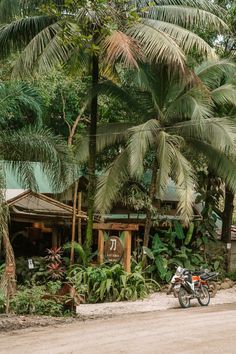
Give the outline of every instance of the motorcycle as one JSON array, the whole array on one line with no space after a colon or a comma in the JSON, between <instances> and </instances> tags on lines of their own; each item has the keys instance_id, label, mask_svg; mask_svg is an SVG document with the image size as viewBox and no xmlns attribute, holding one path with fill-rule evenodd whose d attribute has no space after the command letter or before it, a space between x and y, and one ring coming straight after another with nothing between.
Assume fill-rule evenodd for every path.
<instances>
[{"instance_id":1,"label":"motorcycle","mask_svg":"<svg viewBox=\"0 0 236 354\"><path fill-rule=\"evenodd\" d=\"M190 305L190 300L194 299L196 298L201 306L207 306L210 301L210 295L207 286L203 282L200 275L194 275L188 270L182 267L178 267L175 274L172 278L170 286L167 292L167 294L173 290L175 295L178 296L179 303L182 308L188 308Z\"/></svg>"},{"instance_id":2,"label":"motorcycle","mask_svg":"<svg viewBox=\"0 0 236 354\"><path fill-rule=\"evenodd\" d=\"M193 276L198 275L200 276L202 285L205 285L208 289L211 298L215 297L216 294L218 289L217 286L216 280L217 280L218 273L216 272L211 272L207 269L201 269L200 271L196 271L192 273ZM178 295L178 292L180 288L181 284L181 280L179 277L178 272L177 270L175 274L172 278L169 286L167 291L167 295L169 295L172 291L177 299Z\"/></svg>"}]
</instances>

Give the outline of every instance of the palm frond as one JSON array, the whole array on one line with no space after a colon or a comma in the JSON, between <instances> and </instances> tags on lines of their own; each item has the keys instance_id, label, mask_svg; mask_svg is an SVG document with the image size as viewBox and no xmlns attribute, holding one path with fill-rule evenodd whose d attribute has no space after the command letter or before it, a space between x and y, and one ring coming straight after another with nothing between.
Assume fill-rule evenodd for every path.
<instances>
[{"instance_id":1,"label":"palm frond","mask_svg":"<svg viewBox=\"0 0 236 354\"><path fill-rule=\"evenodd\" d=\"M211 12L202 9L198 7L188 6L184 4L168 5L163 4L163 5L150 7L146 16L147 17L161 21L168 22L188 28L192 28L196 27L203 28L210 27L215 29L219 31L224 30L228 30L228 25L218 16Z\"/></svg>"},{"instance_id":2,"label":"palm frond","mask_svg":"<svg viewBox=\"0 0 236 354\"><path fill-rule=\"evenodd\" d=\"M0 55L5 56L3 55L8 55L10 51L15 50L20 50L26 46L35 36L45 28L53 24L57 20L48 16L34 16L32 17L27 17L13 22L9 24L5 25L0 28Z\"/></svg>"},{"instance_id":3,"label":"palm frond","mask_svg":"<svg viewBox=\"0 0 236 354\"><path fill-rule=\"evenodd\" d=\"M111 123L107 124L98 126L96 142L97 146L97 153L102 152L106 148L113 145L117 144L126 140L129 128L134 125L131 123ZM89 132L85 130L85 133L77 139L76 143L75 154L77 161L83 162L87 160L89 156Z\"/></svg>"},{"instance_id":4,"label":"palm frond","mask_svg":"<svg viewBox=\"0 0 236 354\"><path fill-rule=\"evenodd\" d=\"M164 131L161 131L158 136L156 144L157 144L157 150L156 154L158 162L159 168L157 176L157 193L160 197L162 199L167 186L167 183L171 173L172 164L174 160L177 148L178 150L183 142L183 140L178 136L169 134Z\"/></svg>"},{"instance_id":5,"label":"palm frond","mask_svg":"<svg viewBox=\"0 0 236 354\"><path fill-rule=\"evenodd\" d=\"M167 100L168 104L166 108L165 114L165 118L168 121L180 121L188 119L195 121L201 121L212 116L213 103L211 100L210 94L206 88L202 85L195 86L191 88L181 88L179 84L175 85L173 84L170 88L167 96Z\"/></svg>"},{"instance_id":6,"label":"palm frond","mask_svg":"<svg viewBox=\"0 0 236 354\"><path fill-rule=\"evenodd\" d=\"M120 59L127 67L134 67L138 68L138 61L142 60L142 53L141 49L136 41L125 33L120 31L113 31L110 35L105 38L102 43L102 47L104 48L105 56L105 61L108 63L113 64Z\"/></svg>"},{"instance_id":7,"label":"palm frond","mask_svg":"<svg viewBox=\"0 0 236 354\"><path fill-rule=\"evenodd\" d=\"M135 98L134 98L126 88L119 85L110 80L106 80L102 81L97 85L93 88L93 92L89 93L91 99L94 95L104 95L112 97L120 100L126 105L129 110L133 110L135 108L136 104Z\"/></svg>"},{"instance_id":8,"label":"palm frond","mask_svg":"<svg viewBox=\"0 0 236 354\"><path fill-rule=\"evenodd\" d=\"M193 7L207 11L211 12L219 16L223 16L226 14L226 10L220 6L216 3L208 0L158 0L158 2L154 1L155 5L152 3L151 7L155 6L168 5L175 5L182 6ZM142 7L140 8L150 6L150 1L146 0L139 0L137 1L131 1L137 4L136 5L136 6L140 5Z\"/></svg>"},{"instance_id":9,"label":"palm frond","mask_svg":"<svg viewBox=\"0 0 236 354\"><path fill-rule=\"evenodd\" d=\"M234 77L235 73L236 65L232 60L226 59L222 59L220 60L208 61L204 62L199 66L198 66L194 69L195 73L208 88L213 89L218 87L221 82L222 77L229 78L230 78Z\"/></svg>"},{"instance_id":10,"label":"palm frond","mask_svg":"<svg viewBox=\"0 0 236 354\"><path fill-rule=\"evenodd\" d=\"M210 58L215 58L216 56L215 50L206 42L201 38L193 32L190 31L182 27L172 23L164 22L156 20L146 19L145 23L154 28L168 34L172 38L173 38L182 50L186 53L193 49L195 49L199 52Z\"/></svg>"},{"instance_id":11,"label":"palm frond","mask_svg":"<svg viewBox=\"0 0 236 354\"><path fill-rule=\"evenodd\" d=\"M18 0L1 0L0 3L0 23L6 23L12 20L14 17L19 16L20 12L20 1Z\"/></svg>"},{"instance_id":12,"label":"palm frond","mask_svg":"<svg viewBox=\"0 0 236 354\"><path fill-rule=\"evenodd\" d=\"M118 195L121 187L129 178L129 158L128 149L124 149L113 162L104 174L99 178L97 186L97 190L95 198L95 208L102 214L110 210L113 202L114 202Z\"/></svg>"},{"instance_id":13,"label":"palm frond","mask_svg":"<svg viewBox=\"0 0 236 354\"><path fill-rule=\"evenodd\" d=\"M38 185L36 179L34 165L32 162L28 161L7 161L7 169L8 169L13 172L13 173L16 177L18 182L22 188L27 189L31 188L30 189L34 191L38 191Z\"/></svg>"},{"instance_id":14,"label":"palm frond","mask_svg":"<svg viewBox=\"0 0 236 354\"><path fill-rule=\"evenodd\" d=\"M70 41L63 41L62 38L63 34L63 30L59 24L55 23L45 28L36 35L34 37L25 48L14 65L12 75L14 77L20 77L31 74L35 72L39 73L43 73L47 72L51 69L57 65L61 65L68 61L71 55L71 52L74 47Z\"/></svg>"},{"instance_id":15,"label":"palm frond","mask_svg":"<svg viewBox=\"0 0 236 354\"><path fill-rule=\"evenodd\" d=\"M176 184L176 190L179 197L178 208L178 212L183 220L187 225L193 216L193 206L195 199L195 192L197 185L197 180L193 169L190 163L177 148L175 151L175 157L173 161L173 170L172 177Z\"/></svg>"},{"instance_id":16,"label":"palm frond","mask_svg":"<svg viewBox=\"0 0 236 354\"><path fill-rule=\"evenodd\" d=\"M176 132L188 141L194 140L208 143L215 147L220 151L225 152L230 151L233 153L235 150L236 126L235 122L227 118L210 118L204 120L200 122L196 122L190 121L178 123L172 126L171 130L176 133Z\"/></svg>"},{"instance_id":17,"label":"palm frond","mask_svg":"<svg viewBox=\"0 0 236 354\"><path fill-rule=\"evenodd\" d=\"M134 177L140 178L143 174L143 165L145 156L147 152L153 145L159 133L160 127L159 123L156 119L151 119L143 124L129 129L131 135L128 142L127 147L130 152L130 175Z\"/></svg>"},{"instance_id":18,"label":"palm frond","mask_svg":"<svg viewBox=\"0 0 236 354\"><path fill-rule=\"evenodd\" d=\"M192 148L197 154L201 153L206 158L209 168L213 171L215 175L221 177L225 182L230 189L234 192L236 192L236 163L234 155L228 154L224 151L219 151L218 148L213 146L209 143L208 143L194 139L190 143Z\"/></svg>"},{"instance_id":19,"label":"palm frond","mask_svg":"<svg viewBox=\"0 0 236 354\"><path fill-rule=\"evenodd\" d=\"M37 91L26 83L18 81L11 81L7 82L0 82L0 120L3 125L7 123L7 119L9 121L10 117L16 117L24 115L26 111L35 113L38 119L38 123L40 123L42 115L42 100Z\"/></svg>"},{"instance_id":20,"label":"palm frond","mask_svg":"<svg viewBox=\"0 0 236 354\"><path fill-rule=\"evenodd\" d=\"M26 171L23 175L23 181L26 181L29 185L34 182L29 164L31 162L41 162L41 167L43 171L48 177L50 183L53 189L60 190L71 182L71 176L74 169L74 166L70 164L72 160L66 144L61 138L55 136L48 130L40 128L27 127L19 131L2 131L0 134L0 143L3 160L12 161L12 165L16 169L18 168L20 176L22 171ZM24 176L28 175L28 179Z\"/></svg>"},{"instance_id":21,"label":"palm frond","mask_svg":"<svg viewBox=\"0 0 236 354\"><path fill-rule=\"evenodd\" d=\"M211 96L214 102L219 105L229 104L236 105L236 86L231 84L225 84L211 91Z\"/></svg>"},{"instance_id":22,"label":"palm frond","mask_svg":"<svg viewBox=\"0 0 236 354\"><path fill-rule=\"evenodd\" d=\"M143 23L139 23L135 25L128 29L128 34L136 40L140 45L144 53L150 61L155 63L160 62L168 64L175 65L182 70L184 66L185 60L185 55L168 33L167 33L151 26L144 21Z\"/></svg>"}]
</instances>

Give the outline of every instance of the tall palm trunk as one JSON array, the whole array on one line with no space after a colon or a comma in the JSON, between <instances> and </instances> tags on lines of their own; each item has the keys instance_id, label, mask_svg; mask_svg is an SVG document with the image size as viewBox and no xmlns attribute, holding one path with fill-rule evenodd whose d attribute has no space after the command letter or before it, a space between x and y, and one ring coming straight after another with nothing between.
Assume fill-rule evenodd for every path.
<instances>
[{"instance_id":1,"label":"tall palm trunk","mask_svg":"<svg viewBox=\"0 0 236 354\"><path fill-rule=\"evenodd\" d=\"M156 192L157 177L158 163L157 159L155 156L152 167L152 173L151 182L149 190L149 195L151 202L152 203L153 203L155 198ZM149 241L149 235L152 224L152 220L151 219L152 215L151 210L147 210L146 215L146 220L144 234L144 240L143 245L146 247L148 247Z\"/></svg>"},{"instance_id":2,"label":"tall palm trunk","mask_svg":"<svg viewBox=\"0 0 236 354\"><path fill-rule=\"evenodd\" d=\"M6 268L1 280L0 286L3 290L6 296L6 312L8 315L10 308L10 298L15 294L16 290L16 269L14 252L9 238L8 226L4 223L1 228L3 247L5 251L5 260Z\"/></svg>"},{"instance_id":3,"label":"tall palm trunk","mask_svg":"<svg viewBox=\"0 0 236 354\"><path fill-rule=\"evenodd\" d=\"M93 223L94 205L96 182L95 170L96 166L96 136L97 130L98 108L98 97L96 93L92 98L91 105L91 118L89 136L89 152L88 173L89 177L88 192L88 221L86 233L86 237L85 248L87 255L90 253L91 249ZM97 54L93 54L92 59L92 89L94 95L95 90L99 80L99 62Z\"/></svg>"},{"instance_id":4,"label":"tall palm trunk","mask_svg":"<svg viewBox=\"0 0 236 354\"><path fill-rule=\"evenodd\" d=\"M231 245L231 228L233 216L234 206L233 201L234 203L234 194L226 185L225 190L225 201L223 214L222 221L222 230L221 239L226 245L226 265L227 271L230 271L230 267Z\"/></svg>"}]
</instances>

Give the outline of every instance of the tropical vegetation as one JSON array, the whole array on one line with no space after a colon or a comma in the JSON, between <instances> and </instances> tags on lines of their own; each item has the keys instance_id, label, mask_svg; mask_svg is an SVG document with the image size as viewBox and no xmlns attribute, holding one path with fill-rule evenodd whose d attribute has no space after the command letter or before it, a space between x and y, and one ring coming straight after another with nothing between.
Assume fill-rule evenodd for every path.
<instances>
[{"instance_id":1,"label":"tropical vegetation","mask_svg":"<svg viewBox=\"0 0 236 354\"><path fill-rule=\"evenodd\" d=\"M230 243L234 195L236 191L236 136L235 19L236 7L233 1L181 0L140 1L72 0L0 0L0 144L1 148L0 171L0 230L5 256L6 269L9 264L15 265L14 253L10 242L8 230L8 214L4 194L6 186L6 166L14 171L23 186L37 191L38 187L31 162L39 163L55 191L64 189L75 180L75 171L82 170L88 176L87 207L88 221L82 244L70 242L59 249L49 249L46 258L35 259L36 269L33 275L23 258L17 259L17 279L21 286L11 301L11 307L17 313L30 313L60 315L68 313L65 303L72 300L65 297L62 302L56 301L57 291L67 281L83 300L89 302L132 300L143 297L169 280L176 264L191 268L202 266L223 271L229 267L226 249L208 255L209 244L216 244L216 214L222 218L222 242ZM122 203L132 210L137 210L145 214L143 238L133 255L131 274L126 273L121 264L105 264L98 267L93 264L93 240L92 228L95 214L101 218L112 210L114 205ZM165 220L160 230L160 219L154 204L163 201L170 180L174 183L178 196L177 221ZM193 210L197 201L202 205L202 221L193 221ZM2 265L0 288L7 288L7 273ZM6 309L4 290L0 295L0 312ZM77 264L73 268L67 254L72 251ZM11 280L11 293L15 292L15 272ZM145 181L147 173L150 178Z\"/></svg>"}]
</instances>

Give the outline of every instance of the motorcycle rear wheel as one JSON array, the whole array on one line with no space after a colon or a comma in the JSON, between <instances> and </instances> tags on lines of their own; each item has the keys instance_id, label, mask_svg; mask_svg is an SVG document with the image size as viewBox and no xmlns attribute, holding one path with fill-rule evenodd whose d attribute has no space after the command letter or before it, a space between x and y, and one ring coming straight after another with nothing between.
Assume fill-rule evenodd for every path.
<instances>
[{"instance_id":1,"label":"motorcycle rear wheel","mask_svg":"<svg viewBox=\"0 0 236 354\"><path fill-rule=\"evenodd\" d=\"M201 286L203 287L199 290L200 296L199 298L198 296L198 301L201 306L208 306L208 305L210 301L210 295L207 287L205 286Z\"/></svg>"},{"instance_id":2,"label":"motorcycle rear wheel","mask_svg":"<svg viewBox=\"0 0 236 354\"><path fill-rule=\"evenodd\" d=\"M190 298L189 294L185 288L181 286L178 293L178 297L179 303L182 308L186 308L190 307Z\"/></svg>"}]
</instances>

